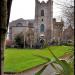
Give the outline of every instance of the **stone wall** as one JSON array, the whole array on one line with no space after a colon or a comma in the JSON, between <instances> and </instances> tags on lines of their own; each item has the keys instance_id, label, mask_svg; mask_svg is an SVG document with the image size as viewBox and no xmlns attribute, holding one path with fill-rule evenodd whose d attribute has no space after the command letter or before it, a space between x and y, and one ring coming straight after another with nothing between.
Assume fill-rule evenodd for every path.
<instances>
[{"instance_id":1,"label":"stone wall","mask_svg":"<svg viewBox=\"0 0 75 75\"><path fill-rule=\"evenodd\" d=\"M74 43L74 30L71 25L69 26L67 27L69 28L64 29L63 34L63 41L66 41L64 42L69 41L73 41Z\"/></svg>"},{"instance_id":2,"label":"stone wall","mask_svg":"<svg viewBox=\"0 0 75 75\"><path fill-rule=\"evenodd\" d=\"M63 33L63 26L64 26L63 22L56 22L56 19L53 19L53 39L59 42L62 41Z\"/></svg>"}]
</instances>

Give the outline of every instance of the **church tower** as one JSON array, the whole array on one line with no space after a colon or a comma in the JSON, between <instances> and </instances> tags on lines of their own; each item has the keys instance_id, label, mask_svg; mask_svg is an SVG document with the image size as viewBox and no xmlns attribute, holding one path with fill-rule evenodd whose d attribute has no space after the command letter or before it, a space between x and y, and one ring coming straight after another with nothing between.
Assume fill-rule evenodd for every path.
<instances>
[{"instance_id":1,"label":"church tower","mask_svg":"<svg viewBox=\"0 0 75 75\"><path fill-rule=\"evenodd\" d=\"M53 27L53 21L52 23L53 15L53 1L51 0L49 0L46 2L43 1L41 2L37 0L35 0L35 26L37 30L38 34L38 38L42 38L41 37L47 41L47 42L51 41L52 37Z\"/></svg>"}]
</instances>

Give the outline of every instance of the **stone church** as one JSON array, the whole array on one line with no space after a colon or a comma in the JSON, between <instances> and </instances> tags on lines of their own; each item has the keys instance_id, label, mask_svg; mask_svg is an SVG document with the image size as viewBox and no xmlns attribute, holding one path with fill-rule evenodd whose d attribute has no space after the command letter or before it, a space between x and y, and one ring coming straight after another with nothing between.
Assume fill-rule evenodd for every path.
<instances>
[{"instance_id":1,"label":"stone church","mask_svg":"<svg viewBox=\"0 0 75 75\"><path fill-rule=\"evenodd\" d=\"M57 19L53 18L53 1L51 0L49 0L46 2L43 1L41 2L37 0L35 0L35 19L27 20L25 20L21 18L17 20L13 21L9 23L9 35L10 41L11 39L14 43L14 39L18 34L19 36L23 35L22 39L23 39L24 42L28 44L35 45L36 43L41 41L42 40L46 43L51 42L53 40L61 41L62 40L62 36L63 28L64 24L62 20L60 21L62 22L56 22L56 20Z\"/></svg>"}]
</instances>

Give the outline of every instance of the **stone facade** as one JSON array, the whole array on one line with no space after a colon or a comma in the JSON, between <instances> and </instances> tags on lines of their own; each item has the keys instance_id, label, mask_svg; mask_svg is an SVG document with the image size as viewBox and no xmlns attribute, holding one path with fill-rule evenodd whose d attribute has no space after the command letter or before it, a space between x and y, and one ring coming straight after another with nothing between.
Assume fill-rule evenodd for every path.
<instances>
[{"instance_id":1,"label":"stone facade","mask_svg":"<svg viewBox=\"0 0 75 75\"><path fill-rule=\"evenodd\" d=\"M53 20L53 39L57 41L58 42L62 41L63 35L63 25L64 27L63 22L64 21L58 22L57 23L55 17Z\"/></svg>"},{"instance_id":2,"label":"stone facade","mask_svg":"<svg viewBox=\"0 0 75 75\"><path fill-rule=\"evenodd\" d=\"M66 27L66 29L63 31L63 41L67 42L68 41L72 41L74 44L74 30L70 24L67 29Z\"/></svg>"},{"instance_id":3,"label":"stone facade","mask_svg":"<svg viewBox=\"0 0 75 75\"><path fill-rule=\"evenodd\" d=\"M52 34L53 30L52 32L53 28L53 19L52 21L53 17L53 1L52 0L48 0L48 2L46 4L43 0L41 3L37 0L34 2L36 3L35 12L35 24L36 28L38 31L38 38L42 35L44 35L43 39L44 38L48 40L46 41L50 41L52 38ZM40 28L43 23L44 27L44 31L43 32L39 29L42 29ZM48 35L47 36L47 34L48 34Z\"/></svg>"},{"instance_id":4,"label":"stone facade","mask_svg":"<svg viewBox=\"0 0 75 75\"><path fill-rule=\"evenodd\" d=\"M62 40L62 36L63 26L64 26L63 21L59 22L56 22L56 19L53 19L53 1L52 0L48 0L46 3L43 1L41 2L37 0L35 0L36 5L35 8L35 19L31 20L25 20L21 18L21 19L16 20L9 23L9 37L13 42L16 35L22 32L25 37L22 37L26 39L24 40L28 39L27 34L27 33L30 27L30 30L31 28L34 34L34 43L33 41L34 44L38 42L37 40L43 39L45 43L46 42L51 42L53 39L58 41Z\"/></svg>"}]
</instances>

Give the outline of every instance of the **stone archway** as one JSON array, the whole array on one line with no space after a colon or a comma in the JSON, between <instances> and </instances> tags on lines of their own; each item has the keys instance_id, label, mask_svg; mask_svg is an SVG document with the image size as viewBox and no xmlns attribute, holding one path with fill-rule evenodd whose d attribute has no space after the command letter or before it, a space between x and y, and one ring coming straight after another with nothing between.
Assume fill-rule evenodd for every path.
<instances>
[{"instance_id":1,"label":"stone archway","mask_svg":"<svg viewBox=\"0 0 75 75\"><path fill-rule=\"evenodd\" d=\"M40 41L41 48L43 48L45 43L45 35L44 34L40 34L39 43Z\"/></svg>"},{"instance_id":2,"label":"stone archway","mask_svg":"<svg viewBox=\"0 0 75 75\"><path fill-rule=\"evenodd\" d=\"M40 39L40 44L42 49L44 47L44 43L45 43L44 39Z\"/></svg>"}]
</instances>

